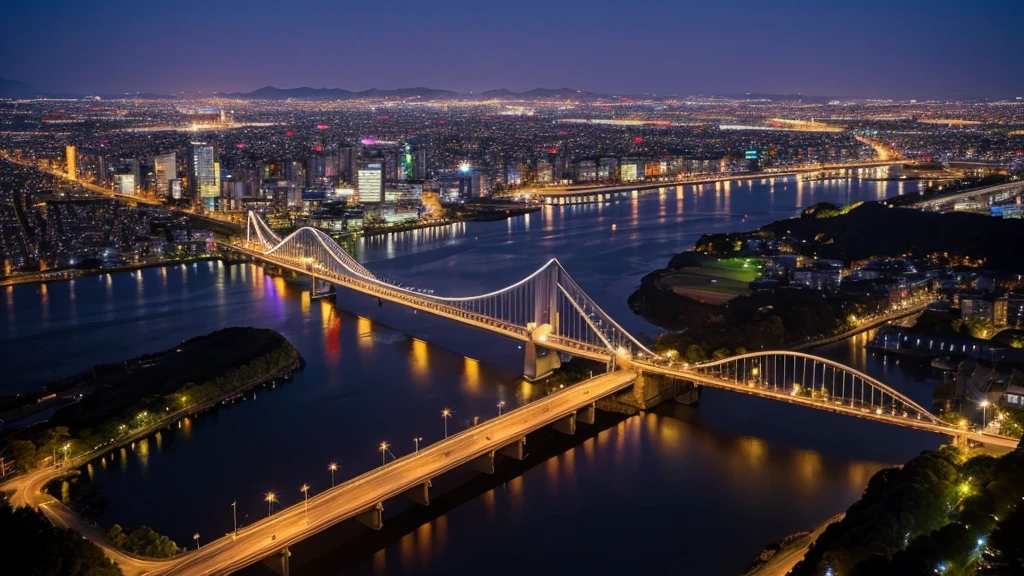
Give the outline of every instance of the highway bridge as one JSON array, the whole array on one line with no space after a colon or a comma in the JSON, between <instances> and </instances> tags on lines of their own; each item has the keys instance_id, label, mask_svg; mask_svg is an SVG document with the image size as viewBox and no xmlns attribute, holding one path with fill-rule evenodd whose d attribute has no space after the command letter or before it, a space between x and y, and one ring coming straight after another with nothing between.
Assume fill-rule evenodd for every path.
<instances>
[{"instance_id":1,"label":"highway bridge","mask_svg":"<svg viewBox=\"0 0 1024 576\"><path fill-rule=\"evenodd\" d=\"M511 191L507 195L536 197L549 204L568 204L598 202L639 191L687 185L703 184L772 178L819 172L853 174L859 169L880 168L902 164L899 160L879 160L875 160L841 163L823 163L790 168L770 169L758 172L745 172L730 174L716 174L670 179L653 179L624 184L578 185L539 187L533 187Z\"/></svg>"},{"instance_id":2,"label":"highway bridge","mask_svg":"<svg viewBox=\"0 0 1024 576\"><path fill-rule=\"evenodd\" d=\"M990 205L995 201L1007 199L1020 194L1024 187L1024 181L1015 181L1003 184L978 188L957 193L942 195L915 203L913 206L927 210L939 210L951 208L960 203L968 203Z\"/></svg>"}]
</instances>

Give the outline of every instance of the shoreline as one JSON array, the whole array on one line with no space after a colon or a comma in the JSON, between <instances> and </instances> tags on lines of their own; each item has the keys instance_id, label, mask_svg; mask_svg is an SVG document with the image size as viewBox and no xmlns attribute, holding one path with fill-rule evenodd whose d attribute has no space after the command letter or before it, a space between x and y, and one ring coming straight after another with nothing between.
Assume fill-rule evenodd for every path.
<instances>
[{"instance_id":1,"label":"shoreline","mask_svg":"<svg viewBox=\"0 0 1024 576\"><path fill-rule=\"evenodd\" d=\"M171 426L179 420L215 409L226 402L259 386L281 379L288 379L305 367L305 361L296 349L297 358L289 364L280 367L272 372L255 377L216 396L180 409L151 424L127 433L110 443L102 445L72 458L63 466L52 465L26 473L15 474L0 482L0 491L10 492L6 500L13 507L27 506L41 511L53 525L73 529L97 546L122 569L125 574L135 574L141 571L132 569L161 560L137 555L125 551L109 542L104 529L90 519L80 514L45 491L50 483L79 473L79 468L88 464L112 451L134 443Z\"/></svg>"},{"instance_id":2,"label":"shoreline","mask_svg":"<svg viewBox=\"0 0 1024 576\"><path fill-rule=\"evenodd\" d=\"M184 264L217 261L221 261L227 264L240 263L244 260L228 258L220 254L190 258L179 258L161 262L147 262L109 268L85 269L66 269L53 272L65 275L53 277L37 277L44 273L38 273L33 277L11 277L0 279L0 287L28 284L42 284L74 280L88 277L119 273L128 273L144 269L176 266Z\"/></svg>"},{"instance_id":3,"label":"shoreline","mask_svg":"<svg viewBox=\"0 0 1024 576\"><path fill-rule=\"evenodd\" d=\"M785 576L798 563L803 559L810 548L817 540L820 535L831 525L842 520L845 516L845 512L841 512L824 521L809 532L798 532L787 536L779 541L780 548L759 565L750 567L743 572L740 576ZM774 543L762 549L762 556L771 549ZM761 560L760 556L751 563Z\"/></svg>"}]
</instances>

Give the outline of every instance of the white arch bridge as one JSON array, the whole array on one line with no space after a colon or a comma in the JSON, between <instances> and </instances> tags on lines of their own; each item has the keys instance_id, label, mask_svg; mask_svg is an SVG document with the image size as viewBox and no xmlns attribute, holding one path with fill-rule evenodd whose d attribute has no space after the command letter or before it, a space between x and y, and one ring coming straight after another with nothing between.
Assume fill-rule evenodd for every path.
<instances>
[{"instance_id":1,"label":"white arch bridge","mask_svg":"<svg viewBox=\"0 0 1024 576\"><path fill-rule=\"evenodd\" d=\"M997 437L972 432L945 422L914 401L879 380L831 360L797 352L771 351L751 353L693 366L672 362L652 352L613 320L575 282L555 258L520 281L486 294L452 297L403 286L399 282L376 275L353 258L328 235L314 228L304 227L283 238L273 232L263 219L250 211L245 242L229 245L233 250L287 269L333 284L493 332L525 343L526 355L523 372L529 379L544 376L559 365L558 352L604 362L611 368L632 368L648 387L655 381L682 381L797 404L808 407L954 436L961 440L975 437L989 443Z\"/></svg>"}]
</instances>

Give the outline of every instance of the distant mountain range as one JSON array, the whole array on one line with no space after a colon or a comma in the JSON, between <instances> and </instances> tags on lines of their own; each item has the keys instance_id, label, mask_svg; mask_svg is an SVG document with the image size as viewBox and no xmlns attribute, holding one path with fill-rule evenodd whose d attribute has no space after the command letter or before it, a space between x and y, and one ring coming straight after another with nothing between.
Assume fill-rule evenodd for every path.
<instances>
[{"instance_id":1,"label":"distant mountain range","mask_svg":"<svg viewBox=\"0 0 1024 576\"><path fill-rule=\"evenodd\" d=\"M32 98L42 94L42 92L25 83L18 81L0 78L0 98L11 98L15 99L26 98Z\"/></svg>"},{"instance_id":2,"label":"distant mountain range","mask_svg":"<svg viewBox=\"0 0 1024 576\"><path fill-rule=\"evenodd\" d=\"M374 98L441 100L459 99L464 100L512 100L517 99L550 100L610 100L616 97L567 88L550 89L538 88L518 93L504 88L473 94L463 94L452 91L422 87L391 89L374 89L355 91L338 88L318 88L304 87L284 89L271 86L266 86L249 92L238 92L218 95L222 97L251 100L284 100L288 99L313 100L348 100ZM0 98L23 99L40 97L63 98L85 97L90 95L78 95L49 93L19 81L0 78ZM98 96L103 99L177 99L177 96L148 93L123 93Z\"/></svg>"},{"instance_id":3,"label":"distant mountain range","mask_svg":"<svg viewBox=\"0 0 1024 576\"><path fill-rule=\"evenodd\" d=\"M450 99L477 100L506 99L542 99L549 100L582 99L586 100L611 99L615 97L567 88L552 89L538 88L519 93L503 88L475 94L462 94L452 91L422 87L391 89L372 89L360 91L351 91L339 88L314 88L306 87L283 89L271 86L266 86L250 92L238 92L222 95L227 98L276 100L293 99L316 100L341 100L375 98L417 98L427 100Z\"/></svg>"}]
</instances>

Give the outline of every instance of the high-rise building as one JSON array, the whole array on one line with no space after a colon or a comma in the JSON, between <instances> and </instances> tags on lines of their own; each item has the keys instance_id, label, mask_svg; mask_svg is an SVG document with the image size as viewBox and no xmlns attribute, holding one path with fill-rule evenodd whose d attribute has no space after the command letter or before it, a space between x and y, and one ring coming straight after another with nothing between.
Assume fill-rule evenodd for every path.
<instances>
[{"instance_id":1,"label":"high-rise building","mask_svg":"<svg viewBox=\"0 0 1024 576\"><path fill-rule=\"evenodd\" d=\"M154 157L154 166L155 188L158 195L165 197L170 195L170 187L169 182L177 178L177 173L176 154L172 152Z\"/></svg>"},{"instance_id":2,"label":"high-rise building","mask_svg":"<svg viewBox=\"0 0 1024 576\"><path fill-rule=\"evenodd\" d=\"M382 158L360 160L357 178L358 184L358 198L361 203L380 203L384 201L384 168Z\"/></svg>"},{"instance_id":3,"label":"high-rise building","mask_svg":"<svg viewBox=\"0 0 1024 576\"><path fill-rule=\"evenodd\" d=\"M66 152L67 174L69 179L73 180L77 179L77 168L76 147L72 145L66 145Z\"/></svg>"},{"instance_id":4,"label":"high-rise building","mask_svg":"<svg viewBox=\"0 0 1024 576\"><path fill-rule=\"evenodd\" d=\"M191 150L190 163L191 167L190 174L192 192L194 197L202 199L207 206L213 208L213 199L219 196L220 190L219 160L216 147L202 143L194 143Z\"/></svg>"},{"instance_id":5,"label":"high-rise building","mask_svg":"<svg viewBox=\"0 0 1024 576\"><path fill-rule=\"evenodd\" d=\"M176 200L180 200L183 194L182 179L173 179L168 182L169 195L172 199Z\"/></svg>"},{"instance_id":6,"label":"high-rise building","mask_svg":"<svg viewBox=\"0 0 1024 576\"><path fill-rule=\"evenodd\" d=\"M309 157L307 164L307 172L308 186L311 188L317 188L325 184L326 170L326 163L325 158L321 155L317 154Z\"/></svg>"},{"instance_id":7,"label":"high-rise building","mask_svg":"<svg viewBox=\"0 0 1024 576\"><path fill-rule=\"evenodd\" d=\"M123 195L134 195L136 192L136 185L135 176L132 174L121 174L116 177L115 184L116 192Z\"/></svg>"},{"instance_id":8,"label":"high-rise building","mask_svg":"<svg viewBox=\"0 0 1024 576\"><path fill-rule=\"evenodd\" d=\"M412 178L416 180L423 180L427 178L426 146L421 144L415 147L412 152L413 156L412 161Z\"/></svg>"}]
</instances>

